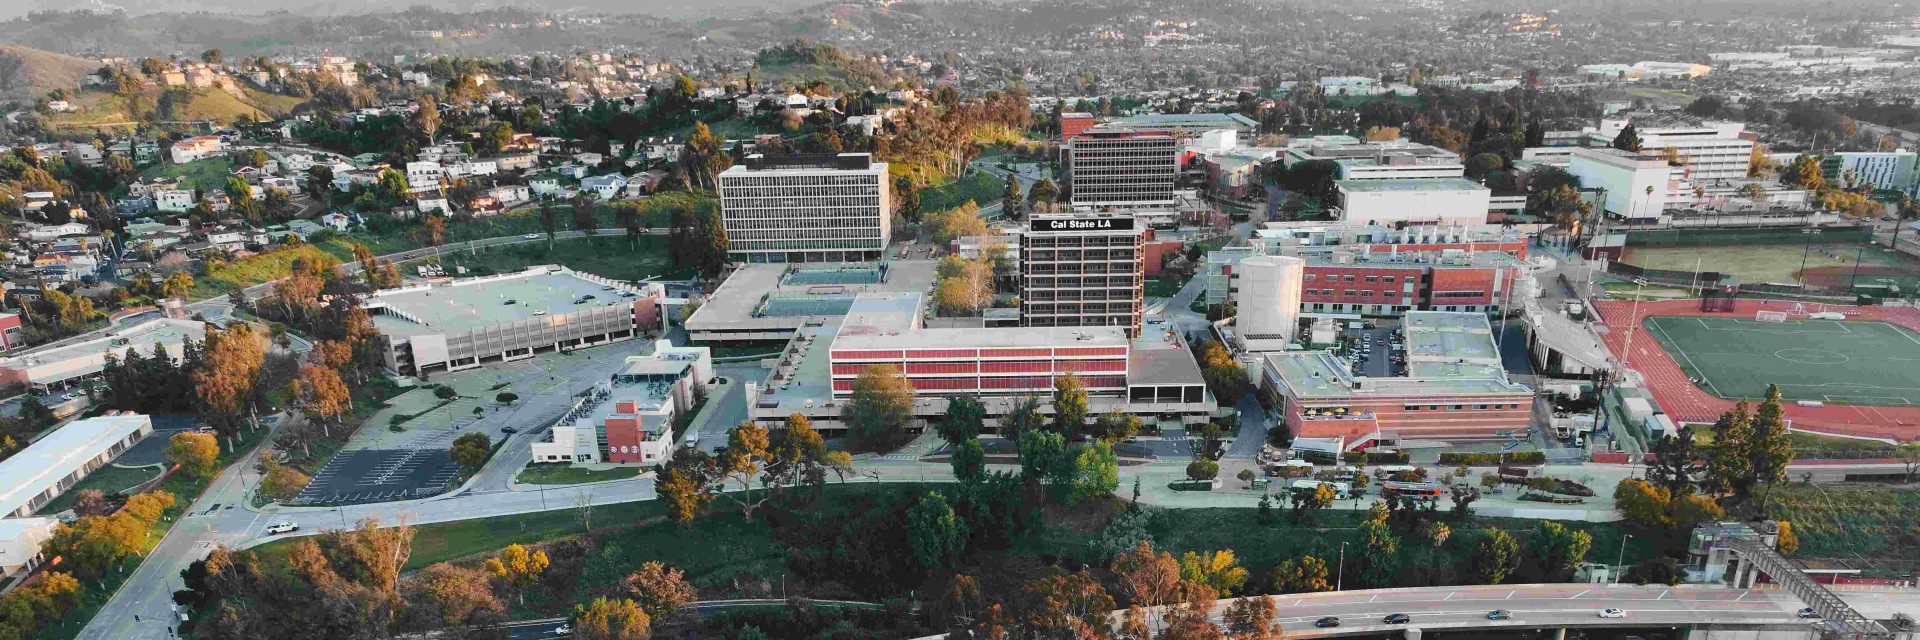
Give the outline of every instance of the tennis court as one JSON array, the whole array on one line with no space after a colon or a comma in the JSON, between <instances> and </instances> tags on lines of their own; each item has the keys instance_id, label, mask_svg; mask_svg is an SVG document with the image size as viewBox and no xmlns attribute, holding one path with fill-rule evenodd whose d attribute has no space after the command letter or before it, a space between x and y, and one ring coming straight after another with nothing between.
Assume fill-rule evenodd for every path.
<instances>
[{"instance_id":1,"label":"tennis court","mask_svg":"<svg viewBox=\"0 0 1920 640\"><path fill-rule=\"evenodd\" d=\"M1678 363L1683 373L1714 395L1727 399L1760 398L1768 384L1778 384L1785 399L1856 405L1920 405L1920 335L1889 323L1799 319L1778 323L1759 322L1752 318L1655 316L1645 319L1645 328Z\"/></svg>"}]
</instances>

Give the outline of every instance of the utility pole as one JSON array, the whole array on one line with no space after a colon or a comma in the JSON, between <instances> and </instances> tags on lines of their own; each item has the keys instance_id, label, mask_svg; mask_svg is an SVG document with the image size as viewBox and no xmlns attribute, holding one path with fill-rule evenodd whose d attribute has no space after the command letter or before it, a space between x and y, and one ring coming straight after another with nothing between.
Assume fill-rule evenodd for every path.
<instances>
[{"instance_id":1,"label":"utility pole","mask_svg":"<svg viewBox=\"0 0 1920 640\"><path fill-rule=\"evenodd\" d=\"M1348 542L1341 542L1337 577L1336 578L1336 591L1343 591L1344 567L1344 552Z\"/></svg>"}]
</instances>

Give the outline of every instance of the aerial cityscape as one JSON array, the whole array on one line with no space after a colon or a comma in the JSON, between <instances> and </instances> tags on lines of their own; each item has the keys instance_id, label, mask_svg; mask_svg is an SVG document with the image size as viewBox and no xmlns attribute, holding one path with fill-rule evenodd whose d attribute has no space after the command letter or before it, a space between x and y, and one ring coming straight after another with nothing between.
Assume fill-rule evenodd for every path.
<instances>
[{"instance_id":1,"label":"aerial cityscape","mask_svg":"<svg viewBox=\"0 0 1920 640\"><path fill-rule=\"evenodd\" d=\"M1920 7L1894 2L1459 0L728 0L714 3L193 0L0 5L0 622L0 640L482 639L679 640L1915 640L1920 634Z\"/></svg>"}]
</instances>

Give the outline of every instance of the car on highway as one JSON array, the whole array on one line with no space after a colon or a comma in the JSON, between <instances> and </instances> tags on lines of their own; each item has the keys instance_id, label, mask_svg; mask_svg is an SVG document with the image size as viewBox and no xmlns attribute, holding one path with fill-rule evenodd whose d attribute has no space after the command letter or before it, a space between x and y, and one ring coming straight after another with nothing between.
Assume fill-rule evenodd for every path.
<instances>
[{"instance_id":1,"label":"car on highway","mask_svg":"<svg viewBox=\"0 0 1920 640\"><path fill-rule=\"evenodd\" d=\"M1396 613L1385 616L1383 620L1384 624L1401 625L1410 623L1410 615L1402 613Z\"/></svg>"},{"instance_id":2,"label":"car on highway","mask_svg":"<svg viewBox=\"0 0 1920 640\"><path fill-rule=\"evenodd\" d=\"M1510 611L1502 609L1489 612L1486 617L1490 620L1512 620L1512 614Z\"/></svg>"},{"instance_id":3,"label":"car on highway","mask_svg":"<svg viewBox=\"0 0 1920 640\"><path fill-rule=\"evenodd\" d=\"M1330 628L1339 627L1341 623L1340 619L1338 617L1328 616L1316 620L1314 624L1316 628Z\"/></svg>"},{"instance_id":4,"label":"car on highway","mask_svg":"<svg viewBox=\"0 0 1920 640\"><path fill-rule=\"evenodd\" d=\"M1626 618L1627 616L1624 610L1616 608L1603 608L1598 615L1602 618Z\"/></svg>"},{"instance_id":5,"label":"car on highway","mask_svg":"<svg viewBox=\"0 0 1920 640\"><path fill-rule=\"evenodd\" d=\"M541 235L534 233L529 233L521 236L522 239L529 240L534 240L538 239Z\"/></svg>"},{"instance_id":6,"label":"car on highway","mask_svg":"<svg viewBox=\"0 0 1920 640\"><path fill-rule=\"evenodd\" d=\"M1811 607L1806 607L1801 609L1797 613L1798 617L1806 619L1822 618L1821 614Z\"/></svg>"},{"instance_id":7,"label":"car on highway","mask_svg":"<svg viewBox=\"0 0 1920 640\"><path fill-rule=\"evenodd\" d=\"M269 535L276 535L286 533L290 533L298 530L298 525L291 522L281 522L267 526L264 532Z\"/></svg>"},{"instance_id":8,"label":"car on highway","mask_svg":"<svg viewBox=\"0 0 1920 640\"><path fill-rule=\"evenodd\" d=\"M571 634L572 630L570 624L567 623L563 623L552 630L552 634L555 636L566 636Z\"/></svg>"},{"instance_id":9,"label":"car on highway","mask_svg":"<svg viewBox=\"0 0 1920 640\"><path fill-rule=\"evenodd\" d=\"M510 435L518 433L518 429L512 426L502 427L501 432L504 434Z\"/></svg>"}]
</instances>

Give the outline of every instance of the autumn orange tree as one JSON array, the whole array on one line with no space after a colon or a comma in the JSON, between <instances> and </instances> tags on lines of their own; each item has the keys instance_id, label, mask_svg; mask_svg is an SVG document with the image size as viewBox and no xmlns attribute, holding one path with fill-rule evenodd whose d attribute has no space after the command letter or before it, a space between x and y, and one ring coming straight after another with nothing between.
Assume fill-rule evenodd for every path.
<instances>
[{"instance_id":1,"label":"autumn orange tree","mask_svg":"<svg viewBox=\"0 0 1920 640\"><path fill-rule=\"evenodd\" d=\"M549 556L542 550L530 550L518 544L510 544L494 557L487 560L484 564L485 570L514 589L520 603L524 605L524 593L526 589L534 586L550 564Z\"/></svg>"},{"instance_id":2,"label":"autumn orange tree","mask_svg":"<svg viewBox=\"0 0 1920 640\"><path fill-rule=\"evenodd\" d=\"M664 619L677 610L695 601L698 597L698 591L685 580L683 572L656 561L648 561L623 580L622 584L625 589L649 616L656 620Z\"/></svg>"},{"instance_id":3,"label":"autumn orange tree","mask_svg":"<svg viewBox=\"0 0 1920 640\"><path fill-rule=\"evenodd\" d=\"M310 419L322 425L323 429L332 424L350 409L351 403L350 391L336 370L320 365L310 363L300 366L299 375L290 383L290 391L300 412ZM330 430L324 435L331 437Z\"/></svg>"},{"instance_id":4,"label":"autumn orange tree","mask_svg":"<svg viewBox=\"0 0 1920 640\"><path fill-rule=\"evenodd\" d=\"M182 431L169 438L169 444L163 453L165 459L178 466L180 472L197 479L210 476L216 469L220 452L218 444L213 436L209 434Z\"/></svg>"},{"instance_id":5,"label":"autumn orange tree","mask_svg":"<svg viewBox=\"0 0 1920 640\"><path fill-rule=\"evenodd\" d=\"M476 616L482 614L502 614L507 609L495 595L488 574L481 570L445 563L437 563L426 568L414 587L419 591L411 600L429 603L437 610L437 619L449 627L469 624L477 620Z\"/></svg>"},{"instance_id":6,"label":"autumn orange tree","mask_svg":"<svg viewBox=\"0 0 1920 640\"><path fill-rule=\"evenodd\" d=\"M251 401L256 381L265 359L267 344L265 337L254 331L248 325L239 324L225 330L209 330L206 336L202 367L193 374L196 394L204 410L203 414L229 441L229 449L243 413L257 429L257 414Z\"/></svg>"},{"instance_id":7,"label":"autumn orange tree","mask_svg":"<svg viewBox=\"0 0 1920 640\"><path fill-rule=\"evenodd\" d=\"M1142 540L1134 548L1115 556L1109 567L1119 585L1118 591L1134 604L1145 608L1141 622L1150 630L1159 627L1158 608L1173 602L1179 592L1181 566L1169 553L1155 551L1150 541Z\"/></svg>"}]
</instances>

